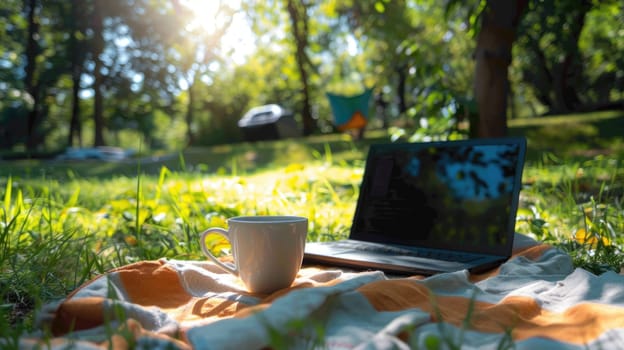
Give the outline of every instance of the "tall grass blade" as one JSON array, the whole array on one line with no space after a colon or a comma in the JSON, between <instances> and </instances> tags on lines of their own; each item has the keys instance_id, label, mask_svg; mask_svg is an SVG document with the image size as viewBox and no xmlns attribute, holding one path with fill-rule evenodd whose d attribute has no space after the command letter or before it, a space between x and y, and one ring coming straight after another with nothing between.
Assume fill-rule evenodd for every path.
<instances>
[{"instance_id":1,"label":"tall grass blade","mask_svg":"<svg viewBox=\"0 0 624 350\"><path fill-rule=\"evenodd\" d=\"M167 176L170 172L168 168L166 166L162 166L159 175L158 184L157 182L155 201L157 203L160 201L162 189L164 185L165 180Z\"/></svg>"},{"instance_id":2,"label":"tall grass blade","mask_svg":"<svg viewBox=\"0 0 624 350\"><path fill-rule=\"evenodd\" d=\"M6 187L5 190L4 203L5 215L11 215L10 212L11 201L12 193L12 177L9 177L7 181Z\"/></svg>"},{"instance_id":3,"label":"tall grass blade","mask_svg":"<svg viewBox=\"0 0 624 350\"><path fill-rule=\"evenodd\" d=\"M181 151L178 153L178 157L180 168L182 172L186 172L186 164L184 156L182 152Z\"/></svg>"},{"instance_id":4,"label":"tall grass blade","mask_svg":"<svg viewBox=\"0 0 624 350\"><path fill-rule=\"evenodd\" d=\"M137 162L137 170L136 193L135 221L135 236L139 252L143 252L143 247L142 230L140 216L140 211L142 195L142 190L141 179L142 181L141 165L142 163L140 158ZM139 153L141 150L142 142L140 142L139 147Z\"/></svg>"},{"instance_id":5,"label":"tall grass blade","mask_svg":"<svg viewBox=\"0 0 624 350\"><path fill-rule=\"evenodd\" d=\"M334 164L333 163L333 156L331 148L329 143L325 143L324 146L325 160L328 165Z\"/></svg>"},{"instance_id":6,"label":"tall grass blade","mask_svg":"<svg viewBox=\"0 0 624 350\"><path fill-rule=\"evenodd\" d=\"M80 191L80 187L77 187L75 191L72 194L69 199L66 203L66 206L70 208L73 207L77 206L78 201L79 199Z\"/></svg>"}]
</instances>

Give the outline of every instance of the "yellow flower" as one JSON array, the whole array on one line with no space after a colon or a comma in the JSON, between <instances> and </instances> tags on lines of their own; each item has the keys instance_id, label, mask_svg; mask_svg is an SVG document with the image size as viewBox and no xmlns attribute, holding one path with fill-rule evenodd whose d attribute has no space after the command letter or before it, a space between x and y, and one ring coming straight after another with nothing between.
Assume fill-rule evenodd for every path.
<instances>
[{"instance_id":1,"label":"yellow flower","mask_svg":"<svg viewBox=\"0 0 624 350\"><path fill-rule=\"evenodd\" d=\"M291 163L283 170L288 173L295 172L299 172L304 170L305 168L306 167L302 164L296 163Z\"/></svg>"},{"instance_id":2,"label":"yellow flower","mask_svg":"<svg viewBox=\"0 0 624 350\"><path fill-rule=\"evenodd\" d=\"M134 246L138 244L137 239L133 236L126 236L124 239L127 244L131 246Z\"/></svg>"},{"instance_id":3,"label":"yellow flower","mask_svg":"<svg viewBox=\"0 0 624 350\"><path fill-rule=\"evenodd\" d=\"M603 246L608 246L611 244L610 240L606 237L601 237L598 235L588 233L584 228L581 228L576 231L575 235L575 239L578 243L590 245L595 248L598 243L598 238L601 238Z\"/></svg>"}]
</instances>

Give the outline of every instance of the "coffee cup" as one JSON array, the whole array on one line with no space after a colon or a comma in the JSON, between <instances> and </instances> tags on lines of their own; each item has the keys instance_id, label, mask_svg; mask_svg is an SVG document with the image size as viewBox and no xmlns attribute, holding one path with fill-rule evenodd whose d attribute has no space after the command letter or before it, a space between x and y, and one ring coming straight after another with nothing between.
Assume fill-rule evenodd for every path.
<instances>
[{"instance_id":1,"label":"coffee cup","mask_svg":"<svg viewBox=\"0 0 624 350\"><path fill-rule=\"evenodd\" d=\"M208 228L200 234L200 246L205 255L224 271L240 278L250 293L269 293L291 286L302 264L308 227L308 218L297 216L285 216L269 215L267 216L241 216L227 219L228 229L217 227ZM206 237L210 234L217 234L221 235L230 242L233 263L223 262L213 255L206 245Z\"/></svg>"}]
</instances>

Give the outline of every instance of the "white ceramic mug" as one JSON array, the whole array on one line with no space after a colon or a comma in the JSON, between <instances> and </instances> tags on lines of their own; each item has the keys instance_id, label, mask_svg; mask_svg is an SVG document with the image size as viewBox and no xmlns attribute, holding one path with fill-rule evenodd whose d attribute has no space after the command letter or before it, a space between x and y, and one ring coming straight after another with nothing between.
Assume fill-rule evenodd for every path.
<instances>
[{"instance_id":1,"label":"white ceramic mug","mask_svg":"<svg viewBox=\"0 0 624 350\"><path fill-rule=\"evenodd\" d=\"M223 270L240 278L251 293L269 293L291 286L302 264L308 227L308 218L296 216L241 216L228 219L228 229L217 227L209 228L200 234L200 245L204 254ZM233 264L223 262L216 258L206 246L206 236L210 234L219 234L223 236L230 242L233 259Z\"/></svg>"}]
</instances>

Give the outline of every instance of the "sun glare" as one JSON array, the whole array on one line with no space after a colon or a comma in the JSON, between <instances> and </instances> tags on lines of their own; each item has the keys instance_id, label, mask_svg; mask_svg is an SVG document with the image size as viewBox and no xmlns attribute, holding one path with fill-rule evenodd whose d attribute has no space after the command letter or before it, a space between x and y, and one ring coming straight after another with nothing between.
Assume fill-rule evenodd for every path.
<instances>
[{"instance_id":1,"label":"sun glare","mask_svg":"<svg viewBox=\"0 0 624 350\"><path fill-rule=\"evenodd\" d=\"M225 19L219 16L218 11L220 1L206 0L186 0L181 3L193 12L193 18L189 19L188 25L189 29L194 29L198 27L209 32L214 32L221 24L222 26Z\"/></svg>"},{"instance_id":2,"label":"sun glare","mask_svg":"<svg viewBox=\"0 0 624 350\"><path fill-rule=\"evenodd\" d=\"M255 37L246 19L246 15L240 10L240 0L184 0L180 3L185 6L193 12L193 18L189 19L188 28L190 31L197 30L202 30L211 34L223 27L227 22L227 17L219 12L219 5L222 3L235 11L233 19L222 40L225 49L234 51L232 58L236 64L242 64L245 60L255 49Z\"/></svg>"}]
</instances>

